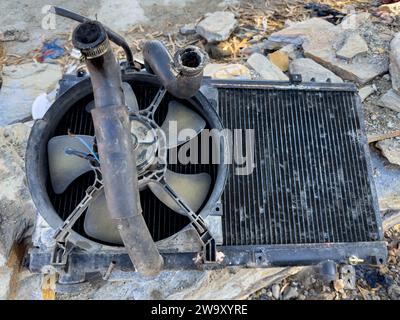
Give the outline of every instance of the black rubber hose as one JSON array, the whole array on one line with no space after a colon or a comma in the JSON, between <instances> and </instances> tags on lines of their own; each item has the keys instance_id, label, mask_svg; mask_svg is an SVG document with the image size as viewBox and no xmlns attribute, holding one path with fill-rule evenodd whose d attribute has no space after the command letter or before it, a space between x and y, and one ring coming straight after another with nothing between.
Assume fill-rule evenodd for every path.
<instances>
[{"instance_id":1,"label":"black rubber hose","mask_svg":"<svg viewBox=\"0 0 400 320\"><path fill-rule=\"evenodd\" d=\"M163 261L152 238L142 214L140 203L135 153L133 148L128 109L125 105L120 68L110 47L106 31L98 21L88 21L77 26L73 33L72 39L75 47L79 49L86 58L86 63L90 76L94 95L95 107L91 111L94 125L107 205L111 217L117 225L123 242L134 265L138 272L144 275L157 275L163 267Z\"/></svg>"},{"instance_id":2,"label":"black rubber hose","mask_svg":"<svg viewBox=\"0 0 400 320\"><path fill-rule=\"evenodd\" d=\"M103 25L104 29L105 29L109 39L116 44L121 47L122 47L125 53L127 61L130 66L134 66L134 60L132 52L128 44L123 37L118 34L106 26ZM73 12L66 9L55 6L51 7L50 11L60 16L74 20L81 23L90 21L92 20L88 18Z\"/></svg>"},{"instance_id":3,"label":"black rubber hose","mask_svg":"<svg viewBox=\"0 0 400 320\"><path fill-rule=\"evenodd\" d=\"M145 43L143 50L143 55L147 71L158 76L163 86L173 95L178 98L186 99L194 96L201 86L203 78L203 71L207 58L205 54L197 47L191 46L178 50L175 54L173 58L172 57L167 49L160 41L152 40Z\"/></svg>"}]
</instances>

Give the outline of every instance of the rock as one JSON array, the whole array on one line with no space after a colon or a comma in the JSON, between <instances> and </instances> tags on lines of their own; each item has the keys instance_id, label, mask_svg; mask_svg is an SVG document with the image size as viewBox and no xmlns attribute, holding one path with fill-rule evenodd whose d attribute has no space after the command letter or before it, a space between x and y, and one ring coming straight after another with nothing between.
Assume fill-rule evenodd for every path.
<instances>
[{"instance_id":1,"label":"rock","mask_svg":"<svg viewBox=\"0 0 400 320\"><path fill-rule=\"evenodd\" d=\"M288 57L292 60L294 60L302 57L302 53L300 51L298 46L291 44L290 44L281 48L279 51L282 52L286 53Z\"/></svg>"},{"instance_id":2,"label":"rock","mask_svg":"<svg viewBox=\"0 0 400 320\"><path fill-rule=\"evenodd\" d=\"M391 300L400 300L400 286L399 286L396 284L392 284L388 289L388 294Z\"/></svg>"},{"instance_id":3,"label":"rock","mask_svg":"<svg viewBox=\"0 0 400 320\"><path fill-rule=\"evenodd\" d=\"M206 14L204 19L197 24L196 28L196 32L204 38L211 43L224 41L228 39L233 31L237 27L238 23L233 13L232 12L216 11L218 12L210 13Z\"/></svg>"},{"instance_id":4,"label":"rock","mask_svg":"<svg viewBox=\"0 0 400 320\"><path fill-rule=\"evenodd\" d=\"M48 93L54 89L62 75L60 66L53 64L35 64L28 63L19 65L4 66L3 71L3 84L0 93L0 126L23 119L31 115L31 110L32 104L36 97L44 92Z\"/></svg>"},{"instance_id":5,"label":"rock","mask_svg":"<svg viewBox=\"0 0 400 320\"><path fill-rule=\"evenodd\" d=\"M192 300L214 300L247 299L251 294L284 278L300 271L300 267L294 268L271 268L253 269L239 268L232 270L227 269L207 271L188 271L184 270L174 271L162 271L157 277L145 278L136 273L129 273L129 279L122 281L94 281L89 284L89 288L85 289L83 293L73 296L65 296L64 299L105 299L109 300L120 299L133 299L137 300L141 299Z\"/></svg>"},{"instance_id":6,"label":"rock","mask_svg":"<svg viewBox=\"0 0 400 320\"><path fill-rule=\"evenodd\" d=\"M378 9L379 12L384 12L389 13L395 15L400 15L400 4L398 3L388 3L390 4L385 4L380 6Z\"/></svg>"},{"instance_id":7,"label":"rock","mask_svg":"<svg viewBox=\"0 0 400 320\"><path fill-rule=\"evenodd\" d=\"M291 23L289 27L274 33L268 38L268 41L284 46L290 44L301 46L304 42L304 41L323 30L325 31L330 30L333 32L335 29L334 25L320 18L313 18L311 19L297 23Z\"/></svg>"},{"instance_id":8,"label":"rock","mask_svg":"<svg viewBox=\"0 0 400 320\"><path fill-rule=\"evenodd\" d=\"M280 298L280 285L278 284L273 284L271 288L272 296L277 300L281 299Z\"/></svg>"},{"instance_id":9,"label":"rock","mask_svg":"<svg viewBox=\"0 0 400 320\"><path fill-rule=\"evenodd\" d=\"M285 300L289 300L296 299L299 295L298 289L297 286L291 285L286 289L284 294L283 295L282 299Z\"/></svg>"},{"instance_id":10,"label":"rock","mask_svg":"<svg viewBox=\"0 0 400 320\"><path fill-rule=\"evenodd\" d=\"M340 58L347 59L349 60L353 58L358 55L363 54L368 52L368 46L365 40L356 32L352 32L347 38L344 43L342 47L336 53L336 55Z\"/></svg>"},{"instance_id":11,"label":"rock","mask_svg":"<svg viewBox=\"0 0 400 320\"><path fill-rule=\"evenodd\" d=\"M258 53L254 53L248 58L247 62L257 73L261 75L262 78L266 80L279 81L288 81L288 77L276 66L268 60L268 58L263 55Z\"/></svg>"},{"instance_id":12,"label":"rock","mask_svg":"<svg viewBox=\"0 0 400 320\"><path fill-rule=\"evenodd\" d=\"M12 41L16 41L25 42L29 40L29 35L28 31L24 28L16 25L7 25L3 26L0 26L0 41L7 42Z\"/></svg>"},{"instance_id":13,"label":"rock","mask_svg":"<svg viewBox=\"0 0 400 320\"><path fill-rule=\"evenodd\" d=\"M372 94L376 92L377 90L376 86L374 85L368 85L370 86L366 86L360 89L359 90L359 95L361 99L362 102Z\"/></svg>"},{"instance_id":14,"label":"rock","mask_svg":"<svg viewBox=\"0 0 400 320\"><path fill-rule=\"evenodd\" d=\"M392 80L391 79L391 78L390 74L386 74L382 76L382 79L388 81Z\"/></svg>"},{"instance_id":15,"label":"rock","mask_svg":"<svg viewBox=\"0 0 400 320\"><path fill-rule=\"evenodd\" d=\"M346 30L359 30L362 26L363 25L368 22L371 16L371 14L367 12L356 12L358 13L353 13L349 14L344 18L339 26L341 29Z\"/></svg>"},{"instance_id":16,"label":"rock","mask_svg":"<svg viewBox=\"0 0 400 320\"><path fill-rule=\"evenodd\" d=\"M285 72L288 70L289 66L289 58L288 54L283 51L279 50L280 51L275 51L274 53L268 54L268 57L270 61L282 71Z\"/></svg>"},{"instance_id":17,"label":"rock","mask_svg":"<svg viewBox=\"0 0 400 320\"><path fill-rule=\"evenodd\" d=\"M29 272L30 271L25 269L21 271L18 275L18 280L16 293L15 298L17 300L42 300L42 296L40 288L41 288L41 284L42 278L41 274L33 274Z\"/></svg>"},{"instance_id":18,"label":"rock","mask_svg":"<svg viewBox=\"0 0 400 320\"><path fill-rule=\"evenodd\" d=\"M236 5L240 4L240 1L238 0L225 0L221 2L218 5L218 7L220 7L224 8L228 6Z\"/></svg>"},{"instance_id":19,"label":"rock","mask_svg":"<svg viewBox=\"0 0 400 320\"><path fill-rule=\"evenodd\" d=\"M391 42L390 61L390 72L392 83L393 89L397 91L400 95L400 32L395 35L395 36Z\"/></svg>"},{"instance_id":20,"label":"rock","mask_svg":"<svg viewBox=\"0 0 400 320\"><path fill-rule=\"evenodd\" d=\"M333 282L333 286L335 290L335 291L339 292L343 290L345 286L343 279L339 279L334 281Z\"/></svg>"},{"instance_id":21,"label":"rock","mask_svg":"<svg viewBox=\"0 0 400 320\"><path fill-rule=\"evenodd\" d=\"M378 142L376 145L382 152L383 156L387 158L390 163L395 164L400 166L400 140L395 138L384 140Z\"/></svg>"},{"instance_id":22,"label":"rock","mask_svg":"<svg viewBox=\"0 0 400 320\"><path fill-rule=\"evenodd\" d=\"M0 266L0 300L9 299L15 299L18 286L19 275L20 269L26 250L24 245L19 245L15 244L12 248L10 253L7 259L7 263L3 266Z\"/></svg>"},{"instance_id":23,"label":"rock","mask_svg":"<svg viewBox=\"0 0 400 320\"><path fill-rule=\"evenodd\" d=\"M386 73L389 67L387 58L384 53L375 55L358 56L349 62L337 57L335 52L345 40L348 31L344 30L343 26L336 26L320 18L313 18L302 22L293 23L287 28L272 34L267 40L284 44L292 44L302 46L305 56L314 60L330 70L343 79L357 82L361 84L367 83L377 76Z\"/></svg>"},{"instance_id":24,"label":"rock","mask_svg":"<svg viewBox=\"0 0 400 320\"><path fill-rule=\"evenodd\" d=\"M10 286L12 275L12 270L7 267L0 267L0 300L7 300L10 292Z\"/></svg>"},{"instance_id":25,"label":"rock","mask_svg":"<svg viewBox=\"0 0 400 320\"><path fill-rule=\"evenodd\" d=\"M379 99L378 104L380 106L388 108L396 112L400 112L400 95L399 95L392 89L391 89Z\"/></svg>"},{"instance_id":26,"label":"rock","mask_svg":"<svg viewBox=\"0 0 400 320\"><path fill-rule=\"evenodd\" d=\"M181 27L180 29L180 33L183 35L188 35L195 34L196 32L196 25L193 23L189 24L187 24Z\"/></svg>"},{"instance_id":27,"label":"rock","mask_svg":"<svg viewBox=\"0 0 400 320\"><path fill-rule=\"evenodd\" d=\"M222 43L217 43L219 44L212 43L208 43L205 45L205 49L209 55L212 59L218 60L222 59L226 57L230 57L232 54L232 52L230 48L224 45L226 44Z\"/></svg>"},{"instance_id":28,"label":"rock","mask_svg":"<svg viewBox=\"0 0 400 320\"><path fill-rule=\"evenodd\" d=\"M232 78L241 79L251 79L251 75L248 68L240 64L217 64L211 63L207 64L204 70L204 76L209 76L216 79L228 79Z\"/></svg>"},{"instance_id":29,"label":"rock","mask_svg":"<svg viewBox=\"0 0 400 320\"><path fill-rule=\"evenodd\" d=\"M378 199L380 209L382 212L389 211L393 211L400 210L400 170L399 166L395 165L390 165L386 159L382 157L380 152L376 149L371 147L370 149L371 157L371 161L373 172L373 176L375 183Z\"/></svg>"},{"instance_id":30,"label":"rock","mask_svg":"<svg viewBox=\"0 0 400 320\"><path fill-rule=\"evenodd\" d=\"M5 127L0 127L0 267L4 266L9 257L13 245L23 239L31 233L36 210L31 199L29 191L26 182L24 164L24 157L26 146L26 142L30 132L30 128L23 124L16 124Z\"/></svg>"},{"instance_id":31,"label":"rock","mask_svg":"<svg viewBox=\"0 0 400 320\"><path fill-rule=\"evenodd\" d=\"M320 65L314 61L308 58L301 58L293 61L290 65L289 69L291 74L301 74L303 82L309 82L313 79L317 82L325 82L329 79L334 83L341 83L344 81L334 74L334 73Z\"/></svg>"}]
</instances>

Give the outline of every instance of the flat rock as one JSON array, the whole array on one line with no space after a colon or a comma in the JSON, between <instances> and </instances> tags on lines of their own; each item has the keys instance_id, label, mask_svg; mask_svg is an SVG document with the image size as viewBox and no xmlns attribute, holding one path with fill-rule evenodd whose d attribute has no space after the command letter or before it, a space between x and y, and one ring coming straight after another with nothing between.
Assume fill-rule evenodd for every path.
<instances>
[{"instance_id":1,"label":"flat rock","mask_svg":"<svg viewBox=\"0 0 400 320\"><path fill-rule=\"evenodd\" d=\"M282 71L285 72L288 70L289 66L289 58L288 54L285 51L279 50L269 54L268 55L268 59Z\"/></svg>"},{"instance_id":2,"label":"flat rock","mask_svg":"<svg viewBox=\"0 0 400 320\"><path fill-rule=\"evenodd\" d=\"M55 64L35 64L27 63L27 64L4 66L3 71L3 84L0 93L0 127L25 118L31 115L31 110L32 104L37 96L45 92L50 92L57 86L58 82L62 75L60 66Z\"/></svg>"},{"instance_id":3,"label":"flat rock","mask_svg":"<svg viewBox=\"0 0 400 320\"><path fill-rule=\"evenodd\" d=\"M365 40L356 32L353 32L349 34L340 50L337 51L336 54L339 58L347 59L349 60L353 58L358 55L367 53L368 51L368 46Z\"/></svg>"},{"instance_id":4,"label":"flat rock","mask_svg":"<svg viewBox=\"0 0 400 320\"><path fill-rule=\"evenodd\" d=\"M366 100L369 96L377 91L377 89L375 85L369 85L364 87L360 89L359 90L359 95L361 99L362 102Z\"/></svg>"},{"instance_id":5,"label":"flat rock","mask_svg":"<svg viewBox=\"0 0 400 320\"><path fill-rule=\"evenodd\" d=\"M278 81L288 81L288 77L276 66L266 57L264 55L257 53L253 53L246 62L265 80Z\"/></svg>"},{"instance_id":6,"label":"flat rock","mask_svg":"<svg viewBox=\"0 0 400 320\"><path fill-rule=\"evenodd\" d=\"M12 41L16 41L25 42L29 40L29 34L27 30L23 27L22 27L15 25L3 25L5 26L0 26L0 41L7 42Z\"/></svg>"},{"instance_id":7,"label":"flat rock","mask_svg":"<svg viewBox=\"0 0 400 320\"><path fill-rule=\"evenodd\" d=\"M211 43L224 41L228 39L235 28L239 24L232 12L218 11L217 12L211 13L206 14L204 19L197 24L196 28L196 32L204 38Z\"/></svg>"},{"instance_id":8,"label":"flat rock","mask_svg":"<svg viewBox=\"0 0 400 320\"><path fill-rule=\"evenodd\" d=\"M251 79L250 71L247 67L240 64L223 64L211 63L207 64L204 70L204 76L209 76L216 79L230 79L234 78L239 79Z\"/></svg>"},{"instance_id":9,"label":"flat rock","mask_svg":"<svg viewBox=\"0 0 400 320\"><path fill-rule=\"evenodd\" d=\"M136 273L129 273L129 277L121 281L91 281L81 285L82 289L76 290L76 293L57 294L61 299L76 300L74 299L107 300L115 300L128 299L140 300L144 299L149 300L217 300L228 300L245 299L253 293L275 282L279 282L284 278L295 274L302 270L301 266L291 268L270 268L258 269L238 268L229 270L227 269L208 271L188 271L184 270L176 271L162 271L158 276L150 278L144 278ZM33 296L25 293L27 297Z\"/></svg>"},{"instance_id":10,"label":"flat rock","mask_svg":"<svg viewBox=\"0 0 400 320\"><path fill-rule=\"evenodd\" d=\"M291 62L289 69L291 74L300 74L304 82L311 82L313 78L315 82L325 82L329 79L334 83L341 83L344 81L339 77L334 74L334 73L322 66L311 59L307 58L301 58L295 60Z\"/></svg>"},{"instance_id":11,"label":"flat rock","mask_svg":"<svg viewBox=\"0 0 400 320\"><path fill-rule=\"evenodd\" d=\"M334 32L336 29L334 25L321 18L313 18L302 22L292 23L286 28L277 32L273 33L268 39L269 42L278 45L284 46L289 44L293 44L299 46L303 44L306 39L314 37L321 32L321 30L327 31Z\"/></svg>"},{"instance_id":12,"label":"flat rock","mask_svg":"<svg viewBox=\"0 0 400 320\"><path fill-rule=\"evenodd\" d=\"M26 147L26 143L30 132L30 128L23 124L17 124L0 128L0 267L6 263L13 245L29 235L32 231L36 210L31 199L29 191L26 182L24 164L24 156Z\"/></svg>"},{"instance_id":13,"label":"flat rock","mask_svg":"<svg viewBox=\"0 0 400 320\"><path fill-rule=\"evenodd\" d=\"M371 161L373 176L378 197L379 207L382 212L400 210L400 166L391 164L382 156L380 151L375 148L370 147L371 153Z\"/></svg>"},{"instance_id":14,"label":"flat rock","mask_svg":"<svg viewBox=\"0 0 400 320\"><path fill-rule=\"evenodd\" d=\"M302 57L302 53L300 51L298 46L291 44L287 44L289 45L286 45L279 50L279 52L284 52L290 58L288 59L294 60Z\"/></svg>"},{"instance_id":15,"label":"flat rock","mask_svg":"<svg viewBox=\"0 0 400 320\"><path fill-rule=\"evenodd\" d=\"M392 82L393 89L400 93L400 32L395 35L395 36L391 42L390 61L390 71Z\"/></svg>"},{"instance_id":16,"label":"flat rock","mask_svg":"<svg viewBox=\"0 0 400 320\"><path fill-rule=\"evenodd\" d=\"M385 107L397 112L400 112L400 95L399 95L392 89L391 89L379 99L377 103L378 103L379 106Z\"/></svg>"},{"instance_id":17,"label":"flat rock","mask_svg":"<svg viewBox=\"0 0 400 320\"><path fill-rule=\"evenodd\" d=\"M192 24L187 24L183 26L180 28L180 32L182 35L186 35L195 34L196 32L196 26L193 22Z\"/></svg>"},{"instance_id":18,"label":"flat rock","mask_svg":"<svg viewBox=\"0 0 400 320\"><path fill-rule=\"evenodd\" d=\"M376 145L381 151L383 155L390 163L395 164L400 166L400 139L394 138L390 139L384 140L378 142Z\"/></svg>"},{"instance_id":19,"label":"flat rock","mask_svg":"<svg viewBox=\"0 0 400 320\"><path fill-rule=\"evenodd\" d=\"M314 18L298 23L292 23L289 27L274 33L270 36L268 40L285 44L293 44L302 46L306 57L310 58L327 68L343 79L353 81L362 84L366 83L378 76L387 72L389 65L387 57L383 53L379 56L373 55L359 56L350 61L345 60L337 57L336 52L343 44L352 25L358 26L357 23L348 23L345 29L342 25L336 26L320 18ZM360 23L364 23L366 19L361 19Z\"/></svg>"}]
</instances>

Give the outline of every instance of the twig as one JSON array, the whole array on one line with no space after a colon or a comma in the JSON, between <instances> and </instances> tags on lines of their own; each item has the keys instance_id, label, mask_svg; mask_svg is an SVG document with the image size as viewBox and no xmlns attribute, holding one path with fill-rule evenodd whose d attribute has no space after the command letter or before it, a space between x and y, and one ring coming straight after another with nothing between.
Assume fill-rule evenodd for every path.
<instances>
[{"instance_id":1,"label":"twig","mask_svg":"<svg viewBox=\"0 0 400 320\"><path fill-rule=\"evenodd\" d=\"M400 135L400 130L396 130L398 131L394 131L387 134L376 135L372 135L368 136L368 143L371 143L380 141L392 138L399 137Z\"/></svg>"}]
</instances>

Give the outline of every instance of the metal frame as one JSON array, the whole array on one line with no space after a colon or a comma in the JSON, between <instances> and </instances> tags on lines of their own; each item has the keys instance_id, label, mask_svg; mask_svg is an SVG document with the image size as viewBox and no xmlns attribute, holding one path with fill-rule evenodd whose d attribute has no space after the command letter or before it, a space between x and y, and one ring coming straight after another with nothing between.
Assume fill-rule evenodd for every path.
<instances>
[{"instance_id":1,"label":"metal frame","mask_svg":"<svg viewBox=\"0 0 400 320\"><path fill-rule=\"evenodd\" d=\"M356 110L360 123L362 134L362 140L367 161L368 177L370 183L373 200L374 212L379 228L379 240L372 242L302 244L283 245L217 246L217 253L221 252L225 257L219 263L205 264L196 264L196 253L171 253L161 252L164 258L166 269L195 269L220 268L233 266L254 267L288 266L297 265L312 265L323 261L330 260L340 263L364 263L380 265L386 261L387 253L386 244L383 240L382 220L380 216L375 186L373 181L369 150L365 133L365 128L361 100L357 97ZM97 271L106 272L112 264L124 271L130 271L134 270L126 251L104 246L95 251L74 249L70 254L68 260L68 271L91 272ZM354 84L310 83L288 82L243 81L239 80L212 80L206 77L203 84L212 88L282 89L293 90L343 91L352 92L357 95L357 89ZM42 272L43 267L50 265L51 254L38 248L32 248L29 253L29 265L32 272ZM140 75L153 80L151 75ZM44 204L40 202L39 211ZM209 97L214 101L216 97ZM221 179L220 183L225 183Z\"/></svg>"}]
</instances>

